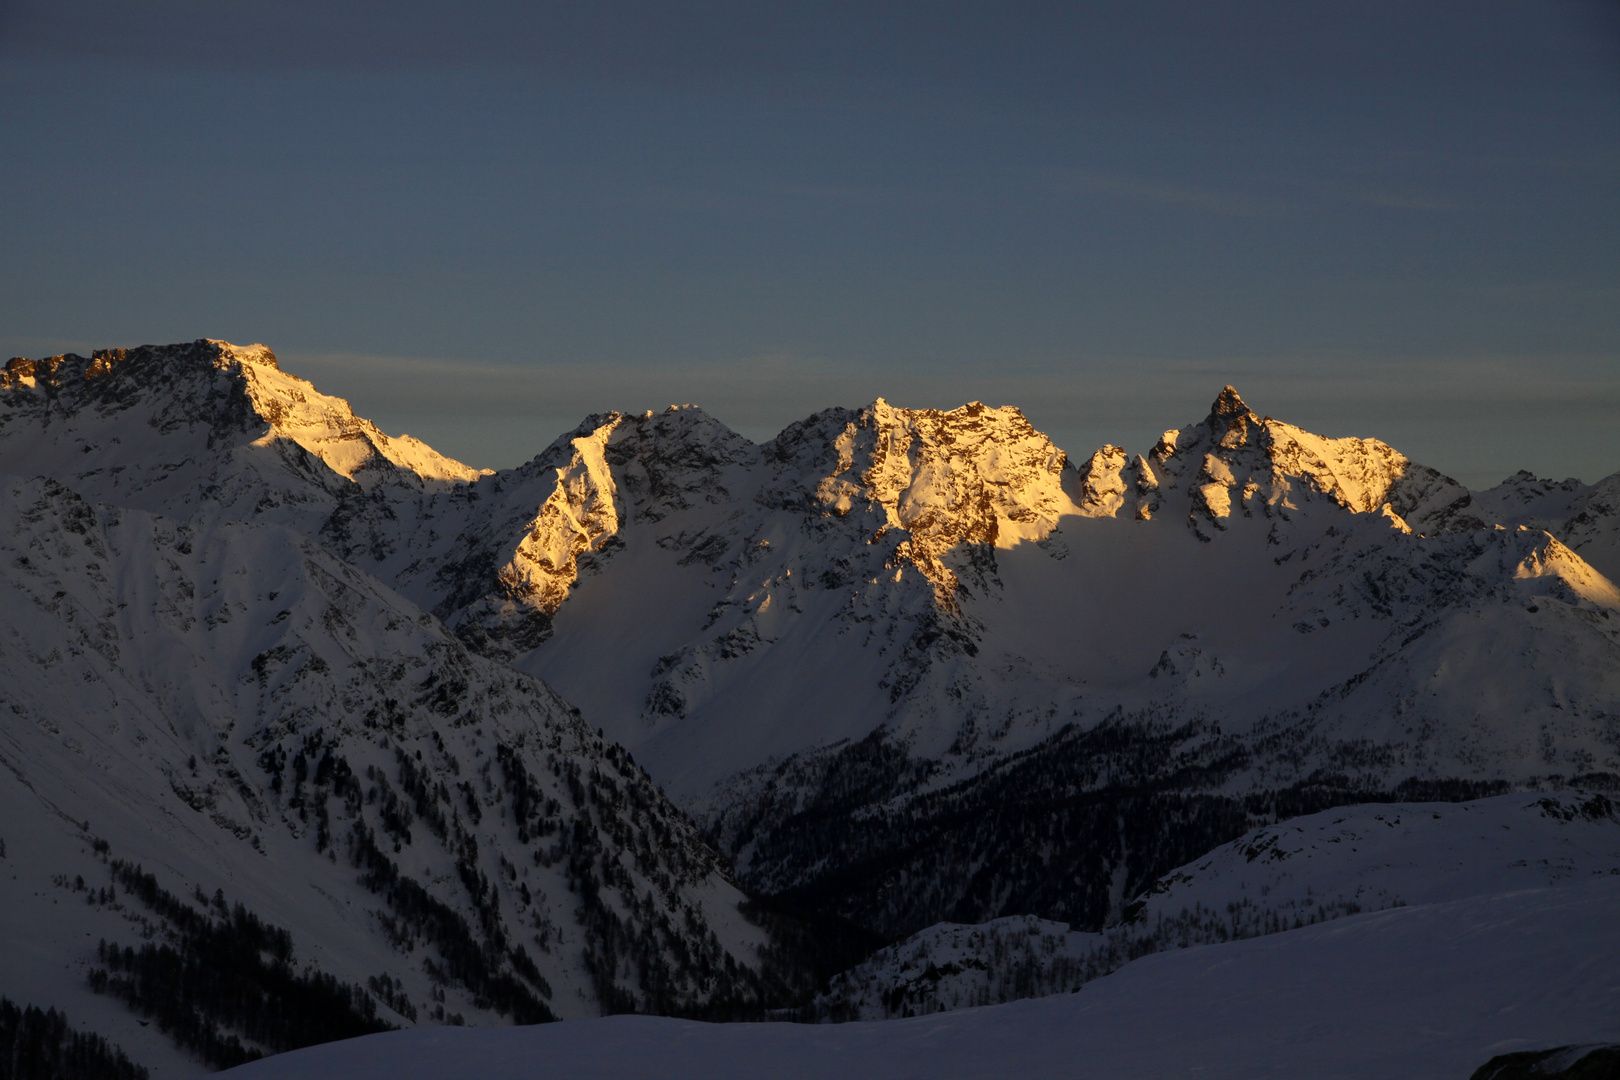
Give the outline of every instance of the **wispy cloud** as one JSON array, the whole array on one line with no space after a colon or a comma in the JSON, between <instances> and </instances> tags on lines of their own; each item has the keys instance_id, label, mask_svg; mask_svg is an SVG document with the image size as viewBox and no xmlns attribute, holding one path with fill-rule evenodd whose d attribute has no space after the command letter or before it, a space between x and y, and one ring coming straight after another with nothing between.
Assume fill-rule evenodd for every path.
<instances>
[{"instance_id":1,"label":"wispy cloud","mask_svg":"<svg viewBox=\"0 0 1620 1080\"><path fill-rule=\"evenodd\" d=\"M106 347L105 343L81 339L42 337L7 337L7 352L36 359L48 355L57 355L69 352L90 355L95 349Z\"/></svg>"},{"instance_id":2,"label":"wispy cloud","mask_svg":"<svg viewBox=\"0 0 1620 1080\"><path fill-rule=\"evenodd\" d=\"M1053 169L1044 174L1041 187L1109 197L1135 202L1243 218L1279 218L1288 216L1294 211L1291 205L1274 197L1252 195L1241 191L1193 186L1141 177L1106 173L1081 169Z\"/></svg>"},{"instance_id":3,"label":"wispy cloud","mask_svg":"<svg viewBox=\"0 0 1620 1080\"><path fill-rule=\"evenodd\" d=\"M1455 201L1394 194L1376 191L1354 193L1349 196L1352 201L1385 208L1422 212L1453 213L1463 212L1469 209L1468 205Z\"/></svg>"}]
</instances>

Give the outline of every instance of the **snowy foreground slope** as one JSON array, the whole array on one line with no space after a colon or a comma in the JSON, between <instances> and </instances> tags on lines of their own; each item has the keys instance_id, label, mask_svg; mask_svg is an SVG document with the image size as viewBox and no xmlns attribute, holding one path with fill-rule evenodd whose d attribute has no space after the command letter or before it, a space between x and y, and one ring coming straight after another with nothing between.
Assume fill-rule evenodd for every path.
<instances>
[{"instance_id":1,"label":"snowy foreground slope","mask_svg":"<svg viewBox=\"0 0 1620 1080\"><path fill-rule=\"evenodd\" d=\"M1620 805L1602 793L1522 794L1461 803L1378 804L1341 807L1260 828L1164 876L1125 908L1123 921L1100 932L1087 932L1031 916L1010 917L976 925L941 923L883 950L836 978L817 1003L820 1016L835 1019L880 1019L923 1014L1071 991L1150 953L1263 936L1367 912L1620 878Z\"/></svg>"},{"instance_id":2,"label":"snowy foreground slope","mask_svg":"<svg viewBox=\"0 0 1620 1080\"><path fill-rule=\"evenodd\" d=\"M1401 908L1355 916L1273 936L1149 956L1072 994L904 1020L833 1025L743 1024L715 1025L642 1017L622 1017L499 1031L435 1029L374 1036L296 1052L227 1073L243 1080L424 1080L473 1075L493 1080L546 1076L558 1080L716 1080L770 1076L786 1080L1030 1078L1197 1078L1316 1077L1326 1080L1459 1080L1498 1053L1620 1038L1620 878L1575 885Z\"/></svg>"}]
</instances>

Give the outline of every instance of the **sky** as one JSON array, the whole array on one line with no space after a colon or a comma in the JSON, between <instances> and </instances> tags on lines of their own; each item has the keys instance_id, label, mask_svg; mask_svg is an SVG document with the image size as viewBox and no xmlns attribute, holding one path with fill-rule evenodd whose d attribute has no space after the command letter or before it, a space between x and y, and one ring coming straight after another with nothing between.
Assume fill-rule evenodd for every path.
<instances>
[{"instance_id":1,"label":"sky","mask_svg":"<svg viewBox=\"0 0 1620 1080\"><path fill-rule=\"evenodd\" d=\"M269 344L285 368L349 399L358 413L480 467L517 465L589 413L696 403L756 440L828 405L1017 405L1074 458L1109 442L1144 452L1162 430L1199 420L1222 385L1235 384L1254 409L1329 435L1375 436L1477 488L1521 469L1591 481L1620 469L1620 5L1608 0L1421 0L817 3L147 0L0 0L0 358L212 337Z\"/></svg>"}]
</instances>

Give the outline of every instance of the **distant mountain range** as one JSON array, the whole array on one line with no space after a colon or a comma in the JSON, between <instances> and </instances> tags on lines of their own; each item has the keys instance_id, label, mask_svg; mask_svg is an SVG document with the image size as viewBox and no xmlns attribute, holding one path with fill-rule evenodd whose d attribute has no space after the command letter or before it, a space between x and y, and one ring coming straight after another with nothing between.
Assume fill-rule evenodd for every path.
<instances>
[{"instance_id":1,"label":"distant mountain range","mask_svg":"<svg viewBox=\"0 0 1620 1080\"><path fill-rule=\"evenodd\" d=\"M757 445L695 408L591 416L519 469L481 472L377 427L278 367L270 349L206 341L9 362L0 378L0 844L0 995L64 1009L160 1070L301 1044L335 1008L353 1033L391 1023L520 1021L630 1010L729 1017L799 1003L850 953L933 925L1031 916L1101 933L1169 872L1274 821L1354 802L1481 797L1521 788L1620 787L1620 475L1589 485L1520 475L1477 493L1373 440L1324 438L1254 412L1227 386L1201 421L1167 432L1145 456L1107 445L1076 464L1010 407L828 409ZM246 985L194 1001L171 989L189 954L230 946L258 958ZM287 947L248 948L256 924L288 931Z\"/></svg>"}]
</instances>

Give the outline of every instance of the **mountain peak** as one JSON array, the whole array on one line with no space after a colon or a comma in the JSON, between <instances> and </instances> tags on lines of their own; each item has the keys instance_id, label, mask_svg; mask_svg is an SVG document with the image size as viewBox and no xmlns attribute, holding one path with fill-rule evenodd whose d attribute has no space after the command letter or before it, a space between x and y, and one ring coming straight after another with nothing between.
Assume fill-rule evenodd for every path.
<instances>
[{"instance_id":1,"label":"mountain peak","mask_svg":"<svg viewBox=\"0 0 1620 1080\"><path fill-rule=\"evenodd\" d=\"M1211 405L1210 419L1219 419L1229 421L1234 418L1248 415L1251 411L1233 386L1226 385Z\"/></svg>"},{"instance_id":2,"label":"mountain peak","mask_svg":"<svg viewBox=\"0 0 1620 1080\"><path fill-rule=\"evenodd\" d=\"M242 362L258 364L279 370L279 364L272 350L263 344L255 344L240 346L218 339L204 339L199 344L211 345L218 348L222 356L230 357Z\"/></svg>"},{"instance_id":3,"label":"mountain peak","mask_svg":"<svg viewBox=\"0 0 1620 1080\"><path fill-rule=\"evenodd\" d=\"M306 452L333 473L368 490L382 483L403 483L412 490L453 486L476 479L483 472L447 458L409 436L389 437L353 411L344 399L321 394L309 383L281 370L273 352L263 344L241 345L205 338L188 342L95 350L89 358L72 353L36 360L12 359L0 373L0 435L11 471L51 471L71 460L72 474L96 498L129 500L148 486L170 490L186 476L212 490L239 454L272 453L281 468L301 477L314 464L297 456ZM136 454L130 440L137 431L148 447ZM101 477L113 487L101 491L91 477ZM282 506L279 495L263 505ZM300 480L290 490L305 491Z\"/></svg>"},{"instance_id":4,"label":"mountain peak","mask_svg":"<svg viewBox=\"0 0 1620 1080\"><path fill-rule=\"evenodd\" d=\"M199 339L190 342L122 348L97 349L87 358L70 352L35 360L22 357L11 358L0 375L0 389L32 388L42 381L60 389L69 384L85 384L116 372L123 378L141 384L172 384L176 370L223 369L232 364L252 364L280 371L274 352L262 344L239 346L218 339Z\"/></svg>"}]
</instances>

